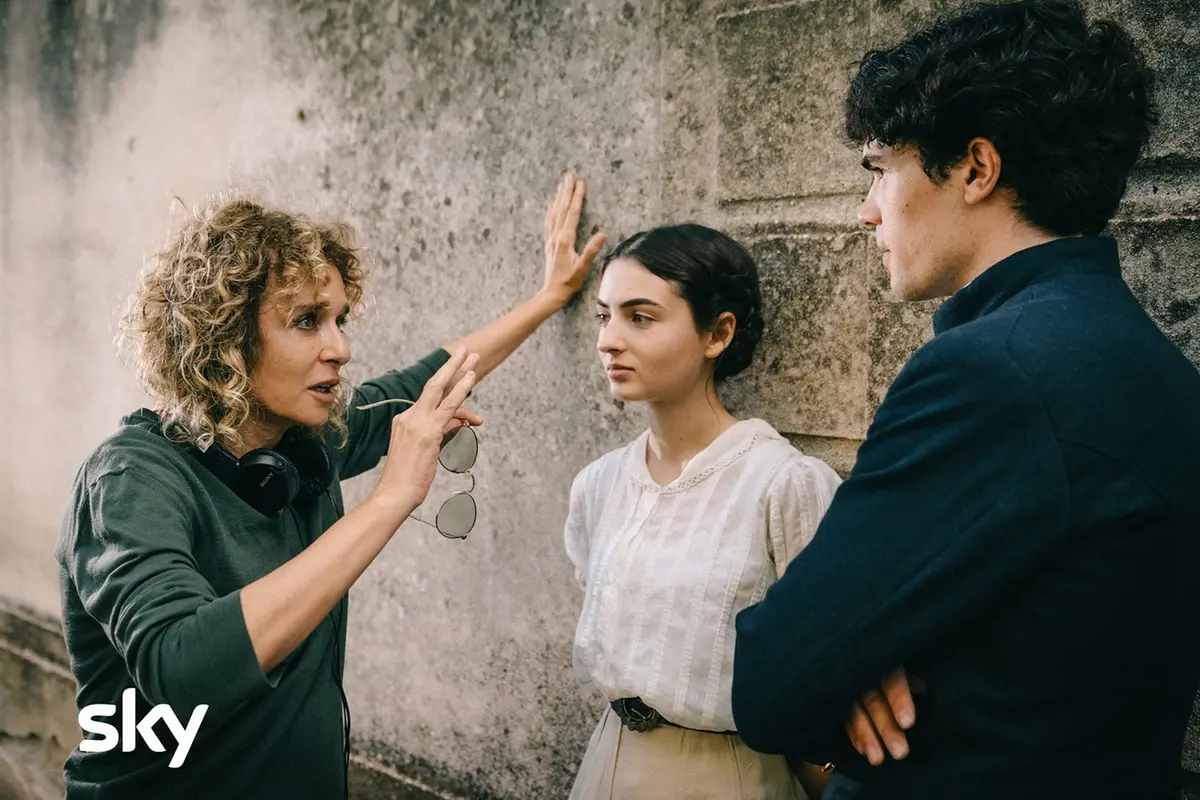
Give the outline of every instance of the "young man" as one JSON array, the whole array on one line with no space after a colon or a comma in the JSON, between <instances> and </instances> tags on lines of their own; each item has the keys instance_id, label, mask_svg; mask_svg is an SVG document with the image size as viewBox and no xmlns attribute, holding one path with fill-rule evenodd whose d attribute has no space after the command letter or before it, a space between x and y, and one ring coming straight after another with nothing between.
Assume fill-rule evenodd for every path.
<instances>
[{"instance_id":1,"label":"young man","mask_svg":"<svg viewBox=\"0 0 1200 800\"><path fill-rule=\"evenodd\" d=\"M874 182L858 216L874 233L895 294L909 301L950 296L934 318L935 335L897 376L816 536L762 601L739 615L732 701L738 731L751 747L825 764L860 782L866 798L1135 798L1177 798L1182 735L1197 687L1200 647L1192 622L1200 612L1200 373L1155 327L1122 280L1116 244L1098 235L1113 215L1153 124L1152 75L1129 37L1113 23L1088 24L1074 2L1021 2L971 8L863 61L847 98L847 134L858 143ZM880 736L895 747L889 760L852 735L871 763L846 744L845 728L866 718L855 699L887 709L870 687L906 688L901 667L927 684L914 709L893 701L903 736L887 714L872 714Z\"/></svg>"}]
</instances>

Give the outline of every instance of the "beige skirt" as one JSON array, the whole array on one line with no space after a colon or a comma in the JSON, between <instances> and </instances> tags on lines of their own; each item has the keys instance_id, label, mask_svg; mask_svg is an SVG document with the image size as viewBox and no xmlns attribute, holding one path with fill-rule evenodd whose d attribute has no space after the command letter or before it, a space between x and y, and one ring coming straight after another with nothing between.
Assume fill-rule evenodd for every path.
<instances>
[{"instance_id":1,"label":"beige skirt","mask_svg":"<svg viewBox=\"0 0 1200 800\"><path fill-rule=\"evenodd\" d=\"M665 726L641 733L626 729L611 708L606 708L591 738L570 794L570 800L809 800L782 756L766 755L750 750L738 736Z\"/></svg>"}]
</instances>

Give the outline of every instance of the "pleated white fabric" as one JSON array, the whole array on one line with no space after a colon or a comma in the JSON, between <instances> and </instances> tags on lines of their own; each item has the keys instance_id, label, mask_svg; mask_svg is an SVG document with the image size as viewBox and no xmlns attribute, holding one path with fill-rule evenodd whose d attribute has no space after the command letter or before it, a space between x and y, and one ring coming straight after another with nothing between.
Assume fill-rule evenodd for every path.
<instances>
[{"instance_id":1,"label":"pleated white fabric","mask_svg":"<svg viewBox=\"0 0 1200 800\"><path fill-rule=\"evenodd\" d=\"M811 540L841 478L821 460L803 455L763 419L737 422L688 462L680 477L663 487L654 482L646 466L647 431L629 445L605 455L582 470L573 483L564 543L585 596L574 645L574 663L578 680L609 700L637 696L672 722L690 728L713 731L735 731L730 702L736 613L761 599L792 558Z\"/></svg>"}]
</instances>

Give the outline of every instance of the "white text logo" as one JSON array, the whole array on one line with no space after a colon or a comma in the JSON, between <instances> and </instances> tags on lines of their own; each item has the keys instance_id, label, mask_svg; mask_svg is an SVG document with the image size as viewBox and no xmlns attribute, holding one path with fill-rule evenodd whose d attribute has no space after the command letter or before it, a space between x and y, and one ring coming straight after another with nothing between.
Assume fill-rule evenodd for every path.
<instances>
[{"instance_id":1,"label":"white text logo","mask_svg":"<svg viewBox=\"0 0 1200 800\"><path fill-rule=\"evenodd\" d=\"M181 724L171 707L165 704L155 705L139 723L135 717L135 689L129 688L122 693L121 731L114 725L99 721L98 718L111 717L117 713L117 706L110 704L94 704L83 707L78 716L78 723L83 731L100 735L101 739L85 739L79 744L82 752L106 752L112 750L120 743L124 753L134 751L139 733L149 748L156 752L165 752L165 748L152 729L158 721L164 720L177 742L177 746L168 766L176 769L183 764L209 706L204 704L196 706L186 727Z\"/></svg>"}]
</instances>

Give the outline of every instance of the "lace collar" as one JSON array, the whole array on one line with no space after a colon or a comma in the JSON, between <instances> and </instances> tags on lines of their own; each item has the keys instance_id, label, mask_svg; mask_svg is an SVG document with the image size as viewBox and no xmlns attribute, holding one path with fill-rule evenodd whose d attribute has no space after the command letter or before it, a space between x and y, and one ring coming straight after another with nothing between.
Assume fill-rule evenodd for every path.
<instances>
[{"instance_id":1,"label":"lace collar","mask_svg":"<svg viewBox=\"0 0 1200 800\"><path fill-rule=\"evenodd\" d=\"M678 477L666 485L659 485L652 477L647 466L647 445L650 433L648 429L627 446L624 461L626 474L636 483L652 491L662 493L674 493L688 489L712 474L731 464L750 450L755 444L765 439L779 439L783 438L771 425L763 420L755 418L739 421L718 436L707 446L689 460Z\"/></svg>"}]
</instances>

